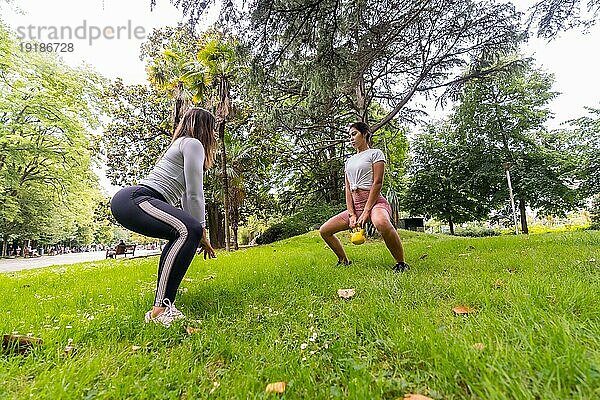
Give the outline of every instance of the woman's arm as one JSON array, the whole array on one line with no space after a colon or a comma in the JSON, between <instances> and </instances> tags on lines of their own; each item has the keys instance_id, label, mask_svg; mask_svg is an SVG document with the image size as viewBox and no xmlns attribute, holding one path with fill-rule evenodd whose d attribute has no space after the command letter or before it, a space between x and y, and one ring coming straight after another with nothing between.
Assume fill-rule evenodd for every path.
<instances>
[{"instance_id":1,"label":"woman's arm","mask_svg":"<svg viewBox=\"0 0 600 400\"><path fill-rule=\"evenodd\" d=\"M184 160L184 172L186 188L182 200L182 204L185 210L198 220L202 226L203 230L202 238L200 244L203 250L204 258L217 258L207 236L205 216L205 199L203 189L203 169L205 154L203 145L196 139L189 139L184 145L182 149Z\"/></svg>"},{"instance_id":2,"label":"woman's arm","mask_svg":"<svg viewBox=\"0 0 600 400\"><path fill-rule=\"evenodd\" d=\"M346 176L345 178L345 197L347 209L350 217L355 216L355 212L353 204L352 195L350 188L350 185L348 180Z\"/></svg>"},{"instance_id":3,"label":"woman's arm","mask_svg":"<svg viewBox=\"0 0 600 400\"><path fill-rule=\"evenodd\" d=\"M365 208L358 221L356 222L361 226L369 220L370 216L370 212L380 195L383 182L383 178L385 165L385 161L378 161L373 164L373 182Z\"/></svg>"},{"instance_id":4,"label":"woman's arm","mask_svg":"<svg viewBox=\"0 0 600 400\"><path fill-rule=\"evenodd\" d=\"M205 201L203 189L203 166L205 154L202 144L196 139L187 139L182 148L184 160L184 172L186 189L182 200L182 204L185 210L198 220L203 227L205 226Z\"/></svg>"}]
</instances>

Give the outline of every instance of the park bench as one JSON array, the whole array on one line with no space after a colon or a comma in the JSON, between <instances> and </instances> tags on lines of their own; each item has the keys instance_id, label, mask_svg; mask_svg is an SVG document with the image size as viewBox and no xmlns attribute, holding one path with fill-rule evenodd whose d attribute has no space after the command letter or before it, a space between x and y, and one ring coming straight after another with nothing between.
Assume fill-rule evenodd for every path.
<instances>
[{"instance_id":1,"label":"park bench","mask_svg":"<svg viewBox=\"0 0 600 400\"><path fill-rule=\"evenodd\" d=\"M125 259L127 256L127 254L134 256L135 248L136 248L136 244L131 244L129 245L118 245L114 248L111 248L107 249L106 254L106 258L117 258L118 255L124 255Z\"/></svg>"}]
</instances>

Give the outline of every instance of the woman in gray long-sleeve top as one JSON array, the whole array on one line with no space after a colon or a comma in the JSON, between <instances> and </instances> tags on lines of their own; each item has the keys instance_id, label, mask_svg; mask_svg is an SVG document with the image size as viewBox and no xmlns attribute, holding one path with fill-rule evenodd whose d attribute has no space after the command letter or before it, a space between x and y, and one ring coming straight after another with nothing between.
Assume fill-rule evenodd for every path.
<instances>
[{"instance_id":1,"label":"woman in gray long-sleeve top","mask_svg":"<svg viewBox=\"0 0 600 400\"><path fill-rule=\"evenodd\" d=\"M214 251L206 235L205 222L205 204L203 188L203 172L212 166L216 148L215 129L215 118L209 111L195 107L187 111L175 131L171 144L146 178L141 180L139 184L122 189L111 199L111 210L117 221L126 228L143 235L170 240L162 252L159 263L157 285L154 306L145 316L145 321L159 323L168 327L174 321L185 317L174 305L177 290L200 244L204 252L204 257L215 258Z\"/></svg>"}]
</instances>

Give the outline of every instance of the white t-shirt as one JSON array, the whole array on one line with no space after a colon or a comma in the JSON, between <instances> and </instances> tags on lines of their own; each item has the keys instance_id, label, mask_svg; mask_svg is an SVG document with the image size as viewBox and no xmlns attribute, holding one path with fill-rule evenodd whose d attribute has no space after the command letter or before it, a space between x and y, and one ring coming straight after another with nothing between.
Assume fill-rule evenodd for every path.
<instances>
[{"instance_id":1,"label":"white t-shirt","mask_svg":"<svg viewBox=\"0 0 600 400\"><path fill-rule=\"evenodd\" d=\"M359 189L364 190L370 190L373 183L373 164L380 161L386 162L385 157L382 151L378 149L367 149L348 158L345 163L345 173L352 191Z\"/></svg>"}]
</instances>

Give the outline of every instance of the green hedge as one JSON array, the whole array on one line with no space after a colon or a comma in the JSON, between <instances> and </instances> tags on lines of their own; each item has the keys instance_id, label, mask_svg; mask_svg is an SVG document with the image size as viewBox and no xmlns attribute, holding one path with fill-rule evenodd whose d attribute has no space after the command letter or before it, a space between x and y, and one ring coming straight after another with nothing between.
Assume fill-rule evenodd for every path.
<instances>
[{"instance_id":1,"label":"green hedge","mask_svg":"<svg viewBox=\"0 0 600 400\"><path fill-rule=\"evenodd\" d=\"M458 236L471 237L482 237L497 236L501 234L501 232L497 230L489 228L477 227L471 227L463 229L457 229L455 233L457 237Z\"/></svg>"},{"instance_id":2,"label":"green hedge","mask_svg":"<svg viewBox=\"0 0 600 400\"><path fill-rule=\"evenodd\" d=\"M327 204L316 207L308 208L302 211L296 213L289 217L284 218L279 222L269 226L265 232L256 240L257 244L268 244L280 240L303 234L312 230L318 229L321 225L331 217L344 209L343 205L337 206L333 206Z\"/></svg>"}]
</instances>

